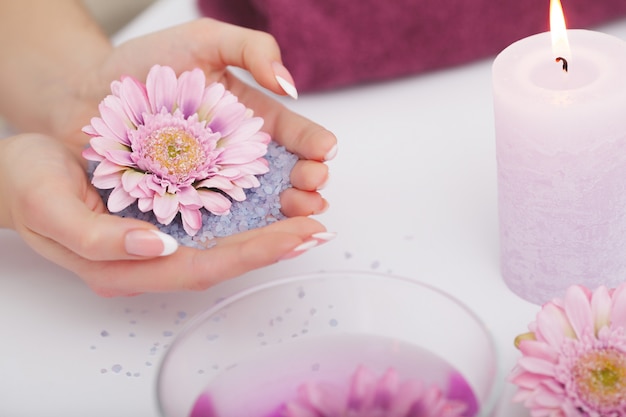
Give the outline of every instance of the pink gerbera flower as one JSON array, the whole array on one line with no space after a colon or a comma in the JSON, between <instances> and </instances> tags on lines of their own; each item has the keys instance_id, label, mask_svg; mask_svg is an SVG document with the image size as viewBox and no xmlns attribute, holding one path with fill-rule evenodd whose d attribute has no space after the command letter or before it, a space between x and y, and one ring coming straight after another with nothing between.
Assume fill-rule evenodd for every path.
<instances>
[{"instance_id":1,"label":"pink gerbera flower","mask_svg":"<svg viewBox=\"0 0 626 417\"><path fill-rule=\"evenodd\" d=\"M259 182L256 176L268 172L268 164L264 157L271 139L268 134L260 131L264 119L255 116L218 82L206 86L205 74L200 69L184 72L177 78L173 69L156 65L149 71L145 85L132 77L125 77L111 84L112 93L99 104L100 117L96 117L82 130L91 136L90 146L82 153L87 160L99 162L93 173L92 184L99 189L112 189L107 201L109 212L119 212L135 202L142 212L153 211L158 222L167 226L180 212L184 229L190 235L195 235L202 226L201 208L217 215L228 214L233 200L242 202L246 197L244 189L258 186Z\"/></svg>"},{"instance_id":2,"label":"pink gerbera flower","mask_svg":"<svg viewBox=\"0 0 626 417\"><path fill-rule=\"evenodd\" d=\"M516 343L522 354L509 379L519 387L514 400L524 403L531 411L533 417L547 416L552 417L626 417L626 283L613 290L601 286L592 292L581 286L573 286L568 289L563 300L558 299L545 304L529 327L530 332L517 338Z\"/></svg>"},{"instance_id":3,"label":"pink gerbera flower","mask_svg":"<svg viewBox=\"0 0 626 417\"><path fill-rule=\"evenodd\" d=\"M400 381L397 372L392 367L380 378L365 367L360 366L353 375L347 395L345 390L331 384L315 383L303 384L298 391L298 399L287 402L279 411L276 417L458 417L463 416L468 407L463 401L447 399L437 386L426 387L421 381L412 380Z\"/></svg>"}]
</instances>

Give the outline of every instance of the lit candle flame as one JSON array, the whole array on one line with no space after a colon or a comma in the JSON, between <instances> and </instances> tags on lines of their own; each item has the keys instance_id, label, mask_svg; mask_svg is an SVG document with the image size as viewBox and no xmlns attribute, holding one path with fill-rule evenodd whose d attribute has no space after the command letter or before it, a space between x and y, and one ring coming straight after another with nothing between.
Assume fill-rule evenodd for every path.
<instances>
[{"instance_id":1,"label":"lit candle flame","mask_svg":"<svg viewBox=\"0 0 626 417\"><path fill-rule=\"evenodd\" d=\"M557 60L563 62L563 69L567 71L567 62L571 57L571 53L567 35L564 15L560 0L551 0L550 5L550 27L552 42L552 51Z\"/></svg>"}]
</instances>

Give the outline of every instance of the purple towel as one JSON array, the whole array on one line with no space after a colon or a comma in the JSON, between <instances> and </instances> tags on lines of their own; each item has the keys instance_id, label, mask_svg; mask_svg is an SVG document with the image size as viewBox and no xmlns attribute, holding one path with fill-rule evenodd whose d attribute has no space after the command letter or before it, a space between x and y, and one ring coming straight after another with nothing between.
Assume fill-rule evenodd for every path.
<instances>
[{"instance_id":1,"label":"purple towel","mask_svg":"<svg viewBox=\"0 0 626 417\"><path fill-rule=\"evenodd\" d=\"M299 91L315 91L381 80L453 66L494 55L516 40L549 29L549 0L451 0L447 1L415 0L198 0L200 10L204 15L240 25L262 30L274 35L281 47L284 62L294 77ZM569 28L587 28L626 15L626 0L561 0Z\"/></svg>"}]
</instances>

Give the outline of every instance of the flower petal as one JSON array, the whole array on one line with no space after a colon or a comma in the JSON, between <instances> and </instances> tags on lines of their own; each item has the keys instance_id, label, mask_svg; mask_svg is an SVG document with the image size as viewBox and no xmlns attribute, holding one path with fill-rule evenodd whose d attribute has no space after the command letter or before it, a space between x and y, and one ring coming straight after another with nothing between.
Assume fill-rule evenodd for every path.
<instances>
[{"instance_id":1,"label":"flower petal","mask_svg":"<svg viewBox=\"0 0 626 417\"><path fill-rule=\"evenodd\" d=\"M524 356L531 356L554 363L556 363L558 360L559 351L552 346L544 342L535 340L522 340L519 345L519 349Z\"/></svg>"},{"instance_id":2,"label":"flower petal","mask_svg":"<svg viewBox=\"0 0 626 417\"><path fill-rule=\"evenodd\" d=\"M90 124L92 131L96 133L96 136L83 129L84 132L96 137L99 136L113 140L121 144L126 144L126 140L122 137L119 137L118 134L111 129L102 118L98 117L91 118Z\"/></svg>"},{"instance_id":3,"label":"flower petal","mask_svg":"<svg viewBox=\"0 0 626 417\"><path fill-rule=\"evenodd\" d=\"M212 119L209 121L208 126L213 132L218 132L223 136L227 136L234 131L246 114L246 107L237 101L236 97L229 94L220 101L216 107L216 111Z\"/></svg>"},{"instance_id":4,"label":"flower petal","mask_svg":"<svg viewBox=\"0 0 626 417\"><path fill-rule=\"evenodd\" d=\"M153 202L153 211L157 219L160 223L165 225L170 224L178 212L179 208L178 198L175 194L167 193L162 194L164 195L155 194Z\"/></svg>"},{"instance_id":5,"label":"flower petal","mask_svg":"<svg viewBox=\"0 0 626 417\"><path fill-rule=\"evenodd\" d=\"M231 188L224 190L223 191L230 197L234 200L237 201L245 201L246 197L245 193L241 187L231 187Z\"/></svg>"},{"instance_id":6,"label":"flower petal","mask_svg":"<svg viewBox=\"0 0 626 417\"><path fill-rule=\"evenodd\" d=\"M186 119L197 111L202 101L206 80L204 72L197 68L191 71L187 71L181 74L178 80L177 105L184 115Z\"/></svg>"},{"instance_id":7,"label":"flower petal","mask_svg":"<svg viewBox=\"0 0 626 417\"><path fill-rule=\"evenodd\" d=\"M124 173L129 168L115 164L105 159L94 169L91 182L95 187L104 190L117 187L121 181Z\"/></svg>"},{"instance_id":8,"label":"flower petal","mask_svg":"<svg viewBox=\"0 0 626 417\"><path fill-rule=\"evenodd\" d=\"M384 410L390 410L394 398L399 388L399 380L397 372L393 368L389 368L379 380L376 389L374 401L375 406Z\"/></svg>"},{"instance_id":9,"label":"flower petal","mask_svg":"<svg viewBox=\"0 0 626 417\"><path fill-rule=\"evenodd\" d=\"M342 397L338 391L333 386L329 386L324 384L307 383L300 386L298 391L300 396L308 406L317 411L320 416L339 416L343 414L344 406L344 402Z\"/></svg>"},{"instance_id":10,"label":"flower petal","mask_svg":"<svg viewBox=\"0 0 626 417\"><path fill-rule=\"evenodd\" d=\"M526 371L519 367L520 372L511 376L509 381L515 384L520 388L532 390L548 379L545 375L538 374Z\"/></svg>"},{"instance_id":11,"label":"flower petal","mask_svg":"<svg viewBox=\"0 0 626 417\"><path fill-rule=\"evenodd\" d=\"M229 213L232 204L230 200L229 200L221 194L217 192L206 190L198 190L198 194L201 200L204 207L210 212L217 215L224 215Z\"/></svg>"},{"instance_id":12,"label":"flower petal","mask_svg":"<svg viewBox=\"0 0 626 417\"><path fill-rule=\"evenodd\" d=\"M83 132L90 136L99 136L99 135L96 131L91 124L89 125L87 125L82 128L82 132Z\"/></svg>"},{"instance_id":13,"label":"flower petal","mask_svg":"<svg viewBox=\"0 0 626 417\"><path fill-rule=\"evenodd\" d=\"M191 208L187 206L181 206L180 211L184 229L189 236L195 236L202 226L202 215L200 211L196 208Z\"/></svg>"},{"instance_id":14,"label":"flower petal","mask_svg":"<svg viewBox=\"0 0 626 417\"><path fill-rule=\"evenodd\" d=\"M586 293L581 286L575 285L569 287L566 291L564 302L565 313L578 339L582 339L583 335L587 332L593 331L594 325L590 303L590 301Z\"/></svg>"},{"instance_id":15,"label":"flower petal","mask_svg":"<svg viewBox=\"0 0 626 417\"><path fill-rule=\"evenodd\" d=\"M125 113L134 124L136 126L143 124L144 120L143 115L151 110L145 86L133 77L126 76L121 79L119 94L122 104Z\"/></svg>"},{"instance_id":16,"label":"flower petal","mask_svg":"<svg viewBox=\"0 0 626 417\"><path fill-rule=\"evenodd\" d=\"M368 399L372 397L376 386L376 379L374 374L367 368L363 366L360 366L353 375L350 387L348 401L348 408L350 409L359 410L368 403Z\"/></svg>"},{"instance_id":17,"label":"flower petal","mask_svg":"<svg viewBox=\"0 0 626 417\"><path fill-rule=\"evenodd\" d=\"M408 380L401 384L394 398L393 409L394 415L405 416L410 416L409 412L414 405L422 401L424 390L424 386L421 380Z\"/></svg>"},{"instance_id":18,"label":"flower petal","mask_svg":"<svg viewBox=\"0 0 626 417\"><path fill-rule=\"evenodd\" d=\"M120 171L124 171L128 169L128 167L119 165L112 162L108 160L104 159L101 163L98 164L93 173L94 176L101 176L108 175L120 172Z\"/></svg>"},{"instance_id":19,"label":"flower petal","mask_svg":"<svg viewBox=\"0 0 626 417\"><path fill-rule=\"evenodd\" d=\"M239 187L244 188L254 188L260 186L260 183L257 177L253 175L247 175L247 176L236 179L233 180L233 183Z\"/></svg>"},{"instance_id":20,"label":"flower petal","mask_svg":"<svg viewBox=\"0 0 626 417\"><path fill-rule=\"evenodd\" d=\"M123 150L107 150L105 153L106 158L111 161L111 162L121 166L134 167L135 164L131 157L131 153L125 149Z\"/></svg>"},{"instance_id":21,"label":"flower petal","mask_svg":"<svg viewBox=\"0 0 626 417\"><path fill-rule=\"evenodd\" d=\"M97 153L103 156L105 156L106 151L113 150L120 150L128 152L128 147L115 139L110 137L102 136L99 136L90 138L89 144L94 150Z\"/></svg>"},{"instance_id":22,"label":"flower petal","mask_svg":"<svg viewBox=\"0 0 626 417\"><path fill-rule=\"evenodd\" d=\"M94 161L98 162L103 161L105 160L104 156L103 156L99 154L91 147L86 147L82 152L82 157L90 161Z\"/></svg>"},{"instance_id":23,"label":"flower petal","mask_svg":"<svg viewBox=\"0 0 626 417\"><path fill-rule=\"evenodd\" d=\"M318 412L305 405L295 402L285 404L285 405L281 412L280 416L291 417L319 417Z\"/></svg>"},{"instance_id":24,"label":"flower petal","mask_svg":"<svg viewBox=\"0 0 626 417\"><path fill-rule=\"evenodd\" d=\"M267 152L267 145L253 142L246 142L244 143L238 144L224 148L222 152L217 159L216 163L221 164L227 164L231 165L238 164L245 164L264 156Z\"/></svg>"},{"instance_id":25,"label":"flower petal","mask_svg":"<svg viewBox=\"0 0 626 417\"><path fill-rule=\"evenodd\" d=\"M110 189L119 186L121 182L122 172L118 172L114 173L101 175L96 176L96 175L93 176L91 181L94 186L99 189Z\"/></svg>"},{"instance_id":26,"label":"flower petal","mask_svg":"<svg viewBox=\"0 0 626 417\"><path fill-rule=\"evenodd\" d=\"M232 179L239 178L246 175L258 175L263 174L269 172L269 165L268 161L264 158L260 158L256 160L249 162L243 165L236 165L232 166L226 165L222 165L222 169L220 171L220 175Z\"/></svg>"},{"instance_id":27,"label":"flower petal","mask_svg":"<svg viewBox=\"0 0 626 417\"><path fill-rule=\"evenodd\" d=\"M139 210L145 213L153 210L153 206L154 200L153 195L150 195L150 197L140 198L139 197L137 201Z\"/></svg>"},{"instance_id":28,"label":"flower petal","mask_svg":"<svg viewBox=\"0 0 626 417\"><path fill-rule=\"evenodd\" d=\"M235 184L230 180L219 176L215 176L211 178L200 182L196 186L198 189L203 188L212 189L217 189L225 193L233 199L237 201L244 201L246 197L245 193L242 188Z\"/></svg>"},{"instance_id":29,"label":"flower petal","mask_svg":"<svg viewBox=\"0 0 626 417\"><path fill-rule=\"evenodd\" d=\"M559 408L563 404L563 400L560 396L556 396L551 392L547 392L540 387L537 391L533 398L535 406L539 406L543 408Z\"/></svg>"},{"instance_id":30,"label":"flower petal","mask_svg":"<svg viewBox=\"0 0 626 417\"><path fill-rule=\"evenodd\" d=\"M123 188L121 184L118 184L111 193L108 198L107 205L108 210L113 213L116 213L124 209L133 203L136 199L128 194Z\"/></svg>"},{"instance_id":31,"label":"flower petal","mask_svg":"<svg viewBox=\"0 0 626 417\"><path fill-rule=\"evenodd\" d=\"M156 65L152 67L147 76L146 83L146 90L152 113L160 113L163 108L169 112L173 111L176 100L177 88L177 79L174 70L169 67Z\"/></svg>"},{"instance_id":32,"label":"flower petal","mask_svg":"<svg viewBox=\"0 0 626 417\"><path fill-rule=\"evenodd\" d=\"M551 302L544 304L542 309L537 315L535 335L540 340L544 340L549 344L556 349L559 349L565 337L575 338L575 333L570 324L563 310Z\"/></svg>"},{"instance_id":33,"label":"flower petal","mask_svg":"<svg viewBox=\"0 0 626 417\"><path fill-rule=\"evenodd\" d=\"M268 143L271 139L267 133L263 132L259 132L264 122L263 118L255 117L254 118L244 119L234 132L229 135L224 137L221 142L225 145L229 145L239 143L253 139L255 141Z\"/></svg>"},{"instance_id":34,"label":"flower petal","mask_svg":"<svg viewBox=\"0 0 626 417\"><path fill-rule=\"evenodd\" d=\"M527 371L537 374L549 376L555 376L555 364L538 358L525 356L518 359L518 365Z\"/></svg>"},{"instance_id":35,"label":"flower petal","mask_svg":"<svg viewBox=\"0 0 626 417\"><path fill-rule=\"evenodd\" d=\"M179 204L182 206L186 206L191 207L198 208L202 207L202 201L199 196L197 190L191 186L182 187L177 193Z\"/></svg>"},{"instance_id":36,"label":"flower petal","mask_svg":"<svg viewBox=\"0 0 626 417\"><path fill-rule=\"evenodd\" d=\"M140 183L145 179L145 174L141 172L130 169L127 169L124 173L121 179L123 187L126 191L130 193L137 188Z\"/></svg>"},{"instance_id":37,"label":"flower petal","mask_svg":"<svg viewBox=\"0 0 626 417\"><path fill-rule=\"evenodd\" d=\"M626 284L622 284L614 290L612 296L611 319L611 327L626 327Z\"/></svg>"},{"instance_id":38,"label":"flower petal","mask_svg":"<svg viewBox=\"0 0 626 417\"><path fill-rule=\"evenodd\" d=\"M100 115L105 124L112 131L115 136L122 144L129 145L130 143L128 136L128 130L130 127L131 122L127 117L123 110L121 102L119 98L111 95L108 95L99 106Z\"/></svg>"},{"instance_id":39,"label":"flower petal","mask_svg":"<svg viewBox=\"0 0 626 417\"><path fill-rule=\"evenodd\" d=\"M204 90L201 103L197 111L198 116L200 120L208 120L212 117L212 113L217 103L221 100L224 95L226 91L224 85L220 83L215 82L210 85Z\"/></svg>"},{"instance_id":40,"label":"flower petal","mask_svg":"<svg viewBox=\"0 0 626 417\"><path fill-rule=\"evenodd\" d=\"M202 181L195 185L198 188L214 188L222 190L232 188L232 184L230 180L222 177L223 176L216 176L209 178Z\"/></svg>"},{"instance_id":41,"label":"flower petal","mask_svg":"<svg viewBox=\"0 0 626 417\"><path fill-rule=\"evenodd\" d=\"M612 300L608 290L605 286L601 286L593 292L591 300L591 306L592 316L594 319L594 332L596 336L600 329L611 324L611 314Z\"/></svg>"}]
</instances>

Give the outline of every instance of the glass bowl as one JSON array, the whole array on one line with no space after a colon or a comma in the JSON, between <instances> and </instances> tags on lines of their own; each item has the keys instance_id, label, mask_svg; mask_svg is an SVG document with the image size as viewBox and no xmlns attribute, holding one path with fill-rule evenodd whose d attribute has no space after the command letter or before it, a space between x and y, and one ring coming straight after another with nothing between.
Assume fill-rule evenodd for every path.
<instances>
[{"instance_id":1,"label":"glass bowl","mask_svg":"<svg viewBox=\"0 0 626 417\"><path fill-rule=\"evenodd\" d=\"M304 403L314 401L331 404L334 397L339 403L355 402L355 393L372 381L379 388L375 396L388 398L400 386L418 385L437 390L456 404L464 403L463 417L485 417L491 415L499 395L499 364L494 340L482 321L463 304L440 290L412 279L367 272L324 272L274 280L242 291L222 301L190 321L173 342L161 361L157 379L157 401L162 417L276 417L284 415L285 403L302 407ZM336 417L329 411L324 417Z\"/></svg>"}]
</instances>

